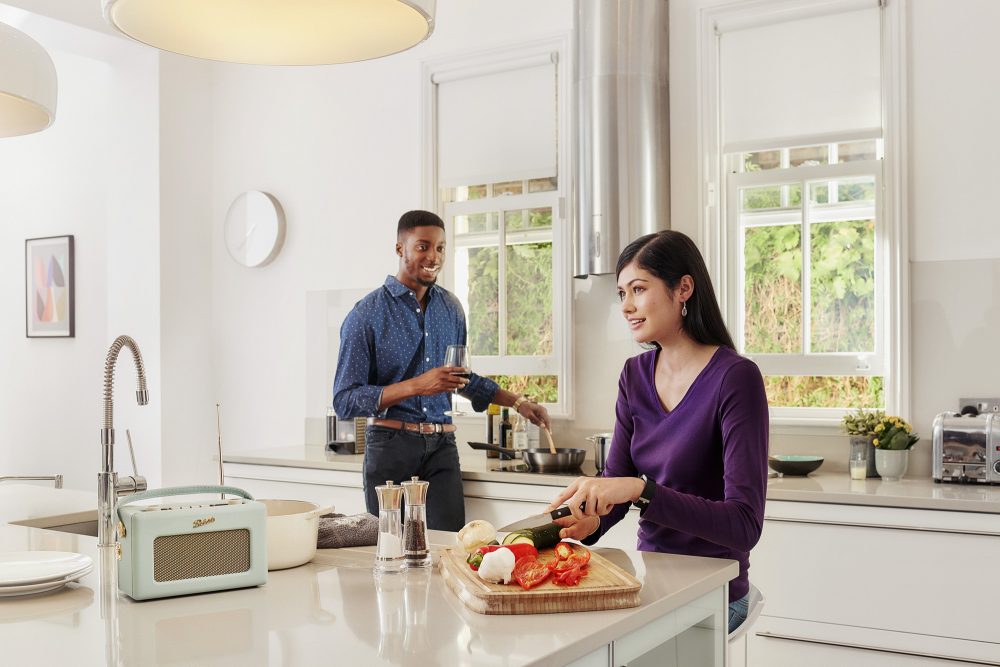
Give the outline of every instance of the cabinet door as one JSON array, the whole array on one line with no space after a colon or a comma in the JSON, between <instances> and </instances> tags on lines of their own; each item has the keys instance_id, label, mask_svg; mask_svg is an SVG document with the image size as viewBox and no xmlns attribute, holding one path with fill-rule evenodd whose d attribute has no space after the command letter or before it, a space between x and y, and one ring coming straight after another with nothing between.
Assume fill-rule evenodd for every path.
<instances>
[{"instance_id":1,"label":"cabinet door","mask_svg":"<svg viewBox=\"0 0 1000 667\"><path fill-rule=\"evenodd\" d=\"M985 642L996 642L995 597L978 594L975 582L984 583L988 564L1000 562L1000 536L947 532L767 519L760 542L751 554L749 576L767 598L763 613L768 616Z\"/></svg>"},{"instance_id":2,"label":"cabinet door","mask_svg":"<svg viewBox=\"0 0 1000 667\"><path fill-rule=\"evenodd\" d=\"M755 667L840 667L847 665L854 667L958 667L962 665L983 664L899 653L817 643L779 638L759 636L751 634L748 644L748 665Z\"/></svg>"},{"instance_id":3,"label":"cabinet door","mask_svg":"<svg viewBox=\"0 0 1000 667\"><path fill-rule=\"evenodd\" d=\"M226 477L227 484L248 490L255 498L302 500L315 503L321 507L333 506L336 513L348 515L366 512L363 491L356 489L318 484L233 477Z\"/></svg>"}]
</instances>

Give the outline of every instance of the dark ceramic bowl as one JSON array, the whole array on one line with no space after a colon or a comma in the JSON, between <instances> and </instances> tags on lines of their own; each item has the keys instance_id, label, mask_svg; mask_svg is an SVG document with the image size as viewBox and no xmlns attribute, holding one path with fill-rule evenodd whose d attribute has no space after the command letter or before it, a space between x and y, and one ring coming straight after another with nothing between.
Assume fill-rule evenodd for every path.
<instances>
[{"instance_id":1,"label":"dark ceramic bowl","mask_svg":"<svg viewBox=\"0 0 1000 667\"><path fill-rule=\"evenodd\" d=\"M819 456L801 455L771 455L768 459L769 467L773 470L783 475L792 476L804 476L817 469L822 465L824 458Z\"/></svg>"}]
</instances>

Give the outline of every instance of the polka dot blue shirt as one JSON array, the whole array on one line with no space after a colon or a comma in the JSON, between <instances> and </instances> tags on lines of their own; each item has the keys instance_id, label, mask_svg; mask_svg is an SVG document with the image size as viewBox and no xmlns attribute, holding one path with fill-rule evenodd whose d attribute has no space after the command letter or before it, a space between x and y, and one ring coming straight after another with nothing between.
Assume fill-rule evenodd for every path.
<instances>
[{"instance_id":1,"label":"polka dot blue shirt","mask_svg":"<svg viewBox=\"0 0 1000 667\"><path fill-rule=\"evenodd\" d=\"M461 303L453 294L435 284L429 288L426 309L417 301L414 293L390 274L383 285L358 301L341 326L339 354L333 389L333 406L339 418L375 417L414 422L450 423L451 419L443 413L450 408L451 393L410 397L383 411L378 409L384 387L415 377L444 363L445 349L451 344L466 344L467 333L465 316ZM499 387L495 382L473 373L462 395L470 399L475 410L482 411L492 402Z\"/></svg>"}]
</instances>

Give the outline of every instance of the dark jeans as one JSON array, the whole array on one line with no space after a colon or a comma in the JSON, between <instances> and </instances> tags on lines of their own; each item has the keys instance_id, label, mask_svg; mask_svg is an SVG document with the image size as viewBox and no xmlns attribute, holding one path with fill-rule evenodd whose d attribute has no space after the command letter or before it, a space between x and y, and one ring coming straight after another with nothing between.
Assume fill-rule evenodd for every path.
<instances>
[{"instance_id":1,"label":"dark jeans","mask_svg":"<svg viewBox=\"0 0 1000 667\"><path fill-rule=\"evenodd\" d=\"M748 612L749 593L742 598L729 603L728 628L728 633L734 632L746 619Z\"/></svg>"},{"instance_id":2,"label":"dark jeans","mask_svg":"<svg viewBox=\"0 0 1000 667\"><path fill-rule=\"evenodd\" d=\"M416 476L429 483L427 499L427 524L430 529L457 531L465 525L464 498L458 452L453 433L421 434L368 425L365 434L364 472L364 490L367 510L377 516L379 511L375 488L389 480L399 484Z\"/></svg>"}]
</instances>

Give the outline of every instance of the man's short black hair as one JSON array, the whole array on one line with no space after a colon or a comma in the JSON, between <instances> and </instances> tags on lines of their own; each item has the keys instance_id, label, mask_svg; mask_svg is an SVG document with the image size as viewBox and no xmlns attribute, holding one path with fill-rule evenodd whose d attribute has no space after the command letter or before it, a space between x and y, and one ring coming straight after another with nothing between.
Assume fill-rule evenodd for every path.
<instances>
[{"instance_id":1,"label":"man's short black hair","mask_svg":"<svg viewBox=\"0 0 1000 667\"><path fill-rule=\"evenodd\" d=\"M403 214L399 220L397 230L397 238L404 233L418 227L429 226L435 226L445 230L444 222L439 216L432 212L423 210L412 210Z\"/></svg>"}]
</instances>

